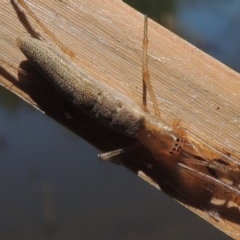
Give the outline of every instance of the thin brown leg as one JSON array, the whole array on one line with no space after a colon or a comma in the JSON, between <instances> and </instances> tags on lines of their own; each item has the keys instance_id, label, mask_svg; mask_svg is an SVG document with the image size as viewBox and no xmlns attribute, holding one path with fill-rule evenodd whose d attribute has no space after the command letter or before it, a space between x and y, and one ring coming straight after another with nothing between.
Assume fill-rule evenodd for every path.
<instances>
[{"instance_id":1,"label":"thin brown leg","mask_svg":"<svg viewBox=\"0 0 240 240\"><path fill-rule=\"evenodd\" d=\"M148 26L147 17L145 14L144 24L144 28L143 47L143 64L142 68L143 82L143 104L145 109L147 108L146 105L146 87L150 95L151 100L153 104L154 111L156 116L160 116L160 110L159 110L157 101L152 87L150 78L148 70L148 57L147 53L148 41L148 35L147 28Z\"/></svg>"},{"instance_id":2,"label":"thin brown leg","mask_svg":"<svg viewBox=\"0 0 240 240\"><path fill-rule=\"evenodd\" d=\"M76 57L75 53L61 43L49 29L42 23L30 9L27 5L24 0L18 0L18 2L25 10L36 22L43 30L52 40L64 53L68 55L73 59L77 61L77 57Z\"/></svg>"}]
</instances>

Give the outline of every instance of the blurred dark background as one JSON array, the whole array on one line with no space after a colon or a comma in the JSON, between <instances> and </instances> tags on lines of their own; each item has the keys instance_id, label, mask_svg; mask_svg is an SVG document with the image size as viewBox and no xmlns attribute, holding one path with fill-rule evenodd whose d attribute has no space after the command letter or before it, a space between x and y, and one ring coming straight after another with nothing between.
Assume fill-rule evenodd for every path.
<instances>
[{"instance_id":1,"label":"blurred dark background","mask_svg":"<svg viewBox=\"0 0 240 240\"><path fill-rule=\"evenodd\" d=\"M74 239L125 239L129 240L162 239L222 239L231 239L178 204L172 199L149 185L124 168L110 164L101 163L97 157L98 151L54 121L33 108L4 89L0 88L0 240L17 239L61 239L65 240ZM238 27L240 19L240 2L236 0L229 1L185 0L129 0L125 2L152 18L204 51L211 55L235 70L239 72L240 64L238 60L240 53L240 28Z\"/></svg>"}]
</instances>

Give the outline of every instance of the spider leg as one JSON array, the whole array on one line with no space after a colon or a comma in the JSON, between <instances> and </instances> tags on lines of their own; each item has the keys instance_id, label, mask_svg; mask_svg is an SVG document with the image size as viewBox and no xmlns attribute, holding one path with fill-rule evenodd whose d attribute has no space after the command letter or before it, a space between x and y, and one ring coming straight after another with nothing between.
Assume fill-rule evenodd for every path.
<instances>
[{"instance_id":1,"label":"spider leg","mask_svg":"<svg viewBox=\"0 0 240 240\"><path fill-rule=\"evenodd\" d=\"M147 109L146 104L146 89L148 90L151 100L153 104L154 111L156 116L160 116L160 110L159 110L157 101L154 93L153 88L151 84L150 76L148 70L148 57L147 53L148 43L148 19L146 15L145 16L144 23L144 27L143 46L143 64L142 69L143 87L143 105L145 110Z\"/></svg>"}]
</instances>

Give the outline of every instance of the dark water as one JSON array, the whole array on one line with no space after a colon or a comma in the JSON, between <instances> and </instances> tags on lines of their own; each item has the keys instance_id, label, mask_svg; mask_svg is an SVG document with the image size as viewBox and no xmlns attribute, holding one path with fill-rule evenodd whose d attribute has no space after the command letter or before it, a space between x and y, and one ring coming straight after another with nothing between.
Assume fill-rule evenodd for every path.
<instances>
[{"instance_id":1,"label":"dark water","mask_svg":"<svg viewBox=\"0 0 240 240\"><path fill-rule=\"evenodd\" d=\"M97 157L98 151L82 140L58 124L8 92L1 89L0 96L0 239L105 239L140 239L229 239L229 238L182 207L164 194L149 185L122 167L101 163ZM240 54L240 31L238 26L240 1L201 1L142 1L138 0L138 9L146 13L189 41L239 72L240 64L237 58Z\"/></svg>"}]
</instances>

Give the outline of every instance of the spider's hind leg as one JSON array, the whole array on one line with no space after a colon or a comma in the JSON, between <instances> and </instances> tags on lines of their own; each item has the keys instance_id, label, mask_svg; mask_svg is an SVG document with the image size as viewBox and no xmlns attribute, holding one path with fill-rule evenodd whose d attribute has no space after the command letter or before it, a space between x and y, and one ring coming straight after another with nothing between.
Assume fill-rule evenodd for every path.
<instances>
[{"instance_id":1,"label":"spider's hind leg","mask_svg":"<svg viewBox=\"0 0 240 240\"><path fill-rule=\"evenodd\" d=\"M41 28L49 37L62 51L63 52L73 59L76 62L78 62L78 59L75 53L67 47L63 45L63 43L57 39L57 37L48 29L44 23L40 21L40 20L28 6L25 2L24 0L17 0L17 1L22 7L31 17L31 18L35 20L35 21Z\"/></svg>"}]
</instances>

